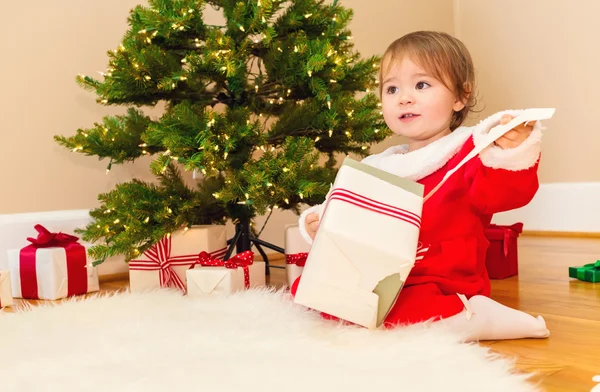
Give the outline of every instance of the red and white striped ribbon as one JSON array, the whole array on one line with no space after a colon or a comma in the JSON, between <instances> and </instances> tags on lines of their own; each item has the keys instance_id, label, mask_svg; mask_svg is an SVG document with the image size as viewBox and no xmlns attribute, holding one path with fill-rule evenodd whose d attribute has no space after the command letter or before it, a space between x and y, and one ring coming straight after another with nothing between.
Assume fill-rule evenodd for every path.
<instances>
[{"instance_id":1,"label":"red and white striped ribbon","mask_svg":"<svg viewBox=\"0 0 600 392\"><path fill-rule=\"evenodd\" d=\"M417 250L415 261L417 261L422 260L429 249L429 247L423 247L421 243L419 243Z\"/></svg>"},{"instance_id":2,"label":"red and white striped ribbon","mask_svg":"<svg viewBox=\"0 0 600 392\"><path fill-rule=\"evenodd\" d=\"M337 188L332 191L328 200L328 204L331 200L338 200L352 204L359 207L363 208L404 221L415 226L420 230L421 219L417 214L397 207L386 204L342 188Z\"/></svg>"},{"instance_id":3,"label":"red and white striped ribbon","mask_svg":"<svg viewBox=\"0 0 600 392\"><path fill-rule=\"evenodd\" d=\"M140 271L159 271L160 287L175 287L185 292L186 286L182 280L171 267L176 266L188 266L193 264L198 260L200 251L198 254L171 256L171 236L166 236L143 254L149 259L143 259L133 260L129 262L129 269ZM210 253L212 257L223 257L227 252L227 248L223 248Z\"/></svg>"},{"instance_id":4,"label":"red and white striped ribbon","mask_svg":"<svg viewBox=\"0 0 600 392\"><path fill-rule=\"evenodd\" d=\"M401 220L413 225L420 229L421 222L421 218L416 214L407 210L386 204L342 188L335 188L331 193L326 205L325 210L331 200L338 200L352 204L359 207L367 209L371 211ZM422 260L429 249L429 247L425 247L419 243L417 250L415 261Z\"/></svg>"}]
</instances>

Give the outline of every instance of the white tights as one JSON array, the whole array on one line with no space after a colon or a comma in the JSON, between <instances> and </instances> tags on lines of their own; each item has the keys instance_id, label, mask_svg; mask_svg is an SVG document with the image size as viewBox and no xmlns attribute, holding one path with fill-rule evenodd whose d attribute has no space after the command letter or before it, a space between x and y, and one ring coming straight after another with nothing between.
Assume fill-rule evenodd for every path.
<instances>
[{"instance_id":1,"label":"white tights","mask_svg":"<svg viewBox=\"0 0 600 392\"><path fill-rule=\"evenodd\" d=\"M465 310L458 314L436 322L446 327L450 330L466 336L467 341L513 339L530 338L545 338L549 336L549 331L542 316L534 317L528 314L503 305L487 297L478 295L472 297L468 300L464 297L459 295L465 306Z\"/></svg>"}]
</instances>

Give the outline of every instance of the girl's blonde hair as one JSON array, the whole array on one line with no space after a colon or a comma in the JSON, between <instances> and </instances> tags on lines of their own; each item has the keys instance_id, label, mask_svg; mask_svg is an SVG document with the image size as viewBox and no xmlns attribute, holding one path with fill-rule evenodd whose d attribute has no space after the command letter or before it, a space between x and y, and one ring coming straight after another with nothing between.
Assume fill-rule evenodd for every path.
<instances>
[{"instance_id":1,"label":"girl's blonde hair","mask_svg":"<svg viewBox=\"0 0 600 392\"><path fill-rule=\"evenodd\" d=\"M450 125L451 130L458 128L464 121L469 113L476 104L475 93L475 72L471 56L465 45L459 40L446 33L429 31L418 31L407 34L393 42L387 49L382 58L379 74L379 81L383 81L385 76L392 67L407 57L425 70L441 82L465 104L464 108L458 112L454 112ZM382 82L379 86L379 96L382 97Z\"/></svg>"}]
</instances>

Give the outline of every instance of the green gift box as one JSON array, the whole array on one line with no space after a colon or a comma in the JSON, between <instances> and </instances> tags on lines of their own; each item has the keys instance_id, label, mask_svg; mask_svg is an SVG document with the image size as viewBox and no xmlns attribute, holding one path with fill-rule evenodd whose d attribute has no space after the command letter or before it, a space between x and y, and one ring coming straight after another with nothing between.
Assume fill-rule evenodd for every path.
<instances>
[{"instance_id":1,"label":"green gift box","mask_svg":"<svg viewBox=\"0 0 600 392\"><path fill-rule=\"evenodd\" d=\"M600 282L600 259L594 263L585 265L580 267L569 267L569 276L583 281L587 281L593 283Z\"/></svg>"}]
</instances>

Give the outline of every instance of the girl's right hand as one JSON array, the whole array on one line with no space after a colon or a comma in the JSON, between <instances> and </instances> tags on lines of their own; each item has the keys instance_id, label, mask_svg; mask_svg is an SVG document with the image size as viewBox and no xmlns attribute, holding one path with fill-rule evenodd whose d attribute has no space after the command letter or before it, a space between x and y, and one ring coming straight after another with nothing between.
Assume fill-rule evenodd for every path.
<instances>
[{"instance_id":1,"label":"girl's right hand","mask_svg":"<svg viewBox=\"0 0 600 392\"><path fill-rule=\"evenodd\" d=\"M306 216L305 221L305 225L306 231L310 237L310 238L314 240L317 231L319 227L320 222L319 215L314 213L311 213Z\"/></svg>"}]
</instances>

